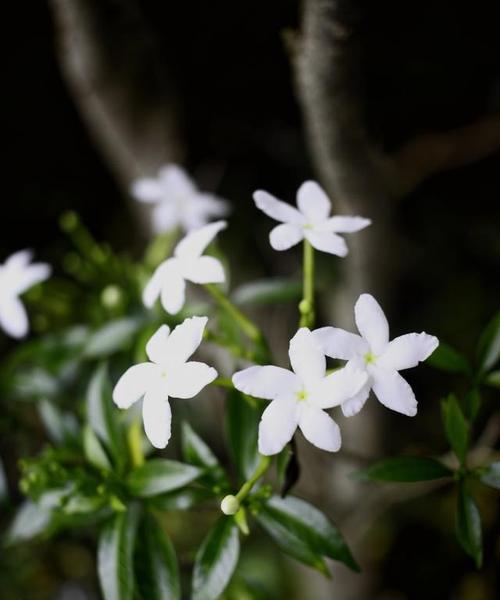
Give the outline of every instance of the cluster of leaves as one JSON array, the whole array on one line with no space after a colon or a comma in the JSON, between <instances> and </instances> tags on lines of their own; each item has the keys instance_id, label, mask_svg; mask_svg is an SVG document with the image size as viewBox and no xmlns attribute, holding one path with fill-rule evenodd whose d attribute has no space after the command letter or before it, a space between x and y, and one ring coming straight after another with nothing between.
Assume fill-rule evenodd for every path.
<instances>
[{"instance_id":1,"label":"cluster of leaves","mask_svg":"<svg viewBox=\"0 0 500 600\"><path fill-rule=\"evenodd\" d=\"M353 474L360 480L381 482L418 482L436 480L455 482L457 490L456 513L456 536L466 553L474 559L477 569L482 565L483 557L481 516L473 494L477 484L500 489L500 462L496 461L485 464L476 464L473 445L475 430L482 407L482 387L500 388L500 370L495 370L500 360L500 313L498 313L486 327L479 341L474 362L469 360L451 346L442 342L428 362L437 369L463 377L467 386L461 400L453 392L441 401L442 422L444 433L452 454L439 458L416 456L403 456L387 458Z\"/></svg>"}]
</instances>

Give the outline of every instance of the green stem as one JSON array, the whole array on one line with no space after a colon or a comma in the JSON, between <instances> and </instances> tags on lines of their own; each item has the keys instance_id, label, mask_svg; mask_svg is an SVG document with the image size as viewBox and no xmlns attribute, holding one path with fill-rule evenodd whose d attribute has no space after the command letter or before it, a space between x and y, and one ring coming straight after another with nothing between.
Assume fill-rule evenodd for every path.
<instances>
[{"instance_id":1,"label":"green stem","mask_svg":"<svg viewBox=\"0 0 500 600\"><path fill-rule=\"evenodd\" d=\"M243 484L239 491L236 495L236 499L241 503L248 495L257 481L264 475L269 468L271 464L271 457L269 456L260 455L260 460L254 472L250 478Z\"/></svg>"},{"instance_id":2,"label":"green stem","mask_svg":"<svg viewBox=\"0 0 500 600\"><path fill-rule=\"evenodd\" d=\"M144 456L142 448L142 443L141 420L138 418L133 420L129 428L127 436L128 443L132 466L135 468L141 466L144 462Z\"/></svg>"},{"instance_id":3,"label":"green stem","mask_svg":"<svg viewBox=\"0 0 500 600\"><path fill-rule=\"evenodd\" d=\"M313 327L315 318L314 309L314 249L308 240L304 240L303 245L303 297L299 305L299 310L301 315L300 322L300 327Z\"/></svg>"},{"instance_id":4,"label":"green stem","mask_svg":"<svg viewBox=\"0 0 500 600\"><path fill-rule=\"evenodd\" d=\"M212 384L222 388L233 389L234 387L230 378L218 377L212 383Z\"/></svg>"}]
</instances>

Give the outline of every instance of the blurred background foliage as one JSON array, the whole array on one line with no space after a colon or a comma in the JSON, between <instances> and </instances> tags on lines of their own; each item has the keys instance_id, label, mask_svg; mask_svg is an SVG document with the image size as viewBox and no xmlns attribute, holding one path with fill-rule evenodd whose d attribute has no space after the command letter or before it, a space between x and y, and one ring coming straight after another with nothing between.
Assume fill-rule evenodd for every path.
<instances>
[{"instance_id":1,"label":"blurred background foliage","mask_svg":"<svg viewBox=\"0 0 500 600\"><path fill-rule=\"evenodd\" d=\"M146 275L139 262L149 239L145 227L140 227L134 209L93 142L63 80L57 60L54 25L48 3L32 2L14 16L23 29L22 38L11 41L7 74L8 162L4 177L11 185L4 199L4 214L0 222L0 260L19 248L33 247L38 258L53 264L56 275L44 288L31 291L26 298L34 333L48 335L41 341L36 337L21 347L0 336L1 378L0 454L4 469L2 528L6 528L23 496L18 488L20 460L38 455L46 446L51 407L32 402L41 395L54 400L63 415L64 431L71 435L75 410L103 342L91 334L118 319L125 356L131 356L147 337L132 341L137 330L149 330L137 296ZM186 150L183 160L203 188L213 189L233 203L231 226L220 243L232 265L233 289L245 280L271 276L299 277L300 252L274 253L267 244L268 221L254 209L250 193L260 186L290 200L301 181L315 176L283 38L300 25L297 2L178 3L143 0L137 4L159 44L158 53L173 72L180 100L179 115ZM397 202L392 218L390 281L385 290L394 334L425 328L472 358L480 332L498 309L500 288L499 188L500 156L497 152L468 166L435 175ZM451 1L398 3L389 0L365 5L362 19L364 87L370 131L389 150L416 133L454 128L500 106L500 49L497 2L483 0L472 5L457 5ZM500 516L497 492L483 487L477 498L485 525L485 565L477 572L452 538L455 493L445 488L428 495L396 504L370 517L360 561L369 578L369 586L353 597L381 600L428 599L490 600L499 596ZM3 551L0 560L1 596L15 600L97 598L93 531L84 527L79 533L66 533ZM440 422L440 399L452 390L462 395L467 388L463 376L445 374L425 368L409 378L421 403L418 419L406 420L387 411L378 415L381 455L422 451L437 455L447 449ZM258 537L245 547L237 573L225 597L236 600L315 597L314 577L280 556L269 543ZM283 308L255 309L255 318L269 326L271 344L284 363L287 340L296 327L295 298ZM171 520L167 524L179 554L189 566L205 514L183 515L184 523ZM325 256L318 257L319 281L325 314L342 276ZM221 457L227 456L215 427L217 418L190 405L186 409ZM484 408L478 419L476 435L485 429L487 416L498 409L498 390L484 391ZM331 583L331 596L350 599L350 580ZM298 490L303 497L316 498L318 485L307 475ZM336 506L335 488L329 495L327 512L338 519L348 510ZM109 4L118 16L126 0ZM127 61L126 44L114 48ZM79 227L75 212L88 229ZM66 330L63 341L56 332Z\"/></svg>"}]
</instances>

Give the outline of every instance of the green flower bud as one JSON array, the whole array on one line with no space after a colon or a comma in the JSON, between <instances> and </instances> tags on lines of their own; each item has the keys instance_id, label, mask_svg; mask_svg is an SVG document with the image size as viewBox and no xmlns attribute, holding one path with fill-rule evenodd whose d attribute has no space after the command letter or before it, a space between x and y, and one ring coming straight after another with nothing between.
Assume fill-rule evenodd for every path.
<instances>
[{"instance_id":1,"label":"green flower bud","mask_svg":"<svg viewBox=\"0 0 500 600\"><path fill-rule=\"evenodd\" d=\"M221 510L224 514L229 515L233 515L237 513L240 507L239 500L233 495L228 495L221 501Z\"/></svg>"}]
</instances>

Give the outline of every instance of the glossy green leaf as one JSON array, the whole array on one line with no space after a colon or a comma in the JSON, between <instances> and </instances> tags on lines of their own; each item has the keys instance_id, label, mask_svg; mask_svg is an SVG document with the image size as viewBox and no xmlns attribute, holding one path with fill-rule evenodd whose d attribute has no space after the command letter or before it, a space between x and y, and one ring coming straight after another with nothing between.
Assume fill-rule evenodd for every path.
<instances>
[{"instance_id":1,"label":"glossy green leaf","mask_svg":"<svg viewBox=\"0 0 500 600\"><path fill-rule=\"evenodd\" d=\"M295 300L300 300L302 292L302 282L293 280L278 278L253 281L240 286L232 293L232 299L234 303L242 306L256 306L288 302Z\"/></svg>"},{"instance_id":2,"label":"glossy green leaf","mask_svg":"<svg viewBox=\"0 0 500 600\"><path fill-rule=\"evenodd\" d=\"M470 365L466 358L451 346L441 341L439 345L436 349L426 361L426 363L440 370L452 373L457 373L468 374L470 371Z\"/></svg>"},{"instance_id":3,"label":"glossy green leaf","mask_svg":"<svg viewBox=\"0 0 500 600\"><path fill-rule=\"evenodd\" d=\"M107 323L104 326L90 334L83 349L82 354L84 357L90 359L103 358L123 349L131 344L134 336L143 324L141 319L127 317Z\"/></svg>"},{"instance_id":4,"label":"glossy green leaf","mask_svg":"<svg viewBox=\"0 0 500 600\"><path fill-rule=\"evenodd\" d=\"M328 557L345 564L355 571L360 570L341 534L323 513L310 504L298 498L290 496L285 499L274 495L262 508L256 517L258 521L284 552L326 574L328 572L322 557Z\"/></svg>"},{"instance_id":5,"label":"glossy green leaf","mask_svg":"<svg viewBox=\"0 0 500 600\"><path fill-rule=\"evenodd\" d=\"M219 464L216 457L208 446L195 432L187 422L182 422L182 448L183 458L185 462L202 468L211 468L215 467Z\"/></svg>"},{"instance_id":6,"label":"glossy green leaf","mask_svg":"<svg viewBox=\"0 0 500 600\"><path fill-rule=\"evenodd\" d=\"M456 534L459 541L467 554L471 556L474 560L477 568L480 568L482 561L482 530L480 513L474 500L467 490L463 480L460 484L457 502L456 525Z\"/></svg>"},{"instance_id":7,"label":"glossy green leaf","mask_svg":"<svg viewBox=\"0 0 500 600\"><path fill-rule=\"evenodd\" d=\"M85 425L83 432L83 443L85 456L89 463L95 467L107 471L111 470L111 465L107 456L98 438L89 426Z\"/></svg>"},{"instance_id":8,"label":"glossy green leaf","mask_svg":"<svg viewBox=\"0 0 500 600\"><path fill-rule=\"evenodd\" d=\"M219 598L228 584L235 569L239 558L240 545L238 529L233 518L229 517L221 517L210 531L197 552L193 573L191 600L215 600Z\"/></svg>"},{"instance_id":9,"label":"glossy green leaf","mask_svg":"<svg viewBox=\"0 0 500 600\"><path fill-rule=\"evenodd\" d=\"M104 526L99 537L97 559L97 565L99 580L104 600L132 600L134 592L133 567L133 553L139 514L139 508L133 505L127 511L115 514Z\"/></svg>"},{"instance_id":10,"label":"glossy green leaf","mask_svg":"<svg viewBox=\"0 0 500 600\"><path fill-rule=\"evenodd\" d=\"M134 495L140 497L148 497L153 496L181 488L199 477L203 472L196 467L171 460L156 458L148 461L131 472L127 480L127 484L130 492Z\"/></svg>"},{"instance_id":11,"label":"glossy green leaf","mask_svg":"<svg viewBox=\"0 0 500 600\"><path fill-rule=\"evenodd\" d=\"M235 390L231 390L227 395L226 404L226 430L230 453L237 470L240 480L244 481L250 477L256 467L259 459L257 443L258 435L258 429L260 418L260 410L256 407L251 406L243 394Z\"/></svg>"},{"instance_id":12,"label":"glossy green leaf","mask_svg":"<svg viewBox=\"0 0 500 600\"><path fill-rule=\"evenodd\" d=\"M481 474L480 479L482 483L488 486L496 489L500 489L500 461L491 464L483 470Z\"/></svg>"},{"instance_id":13,"label":"glossy green leaf","mask_svg":"<svg viewBox=\"0 0 500 600\"><path fill-rule=\"evenodd\" d=\"M64 414L53 402L43 398L38 404L39 415L50 438L56 444L61 444L75 436L78 430L78 424L73 414Z\"/></svg>"},{"instance_id":14,"label":"glossy green leaf","mask_svg":"<svg viewBox=\"0 0 500 600\"><path fill-rule=\"evenodd\" d=\"M167 493L152 497L150 501L150 504L159 510L165 511L174 510L189 510L210 499L214 498L215 494L206 488L198 487L194 487L192 488L184 488Z\"/></svg>"},{"instance_id":15,"label":"glossy green leaf","mask_svg":"<svg viewBox=\"0 0 500 600\"><path fill-rule=\"evenodd\" d=\"M181 596L178 565L175 551L171 542L161 523L153 515L146 514L139 529L138 546L136 556L136 579L140 596L145 600L179 600Z\"/></svg>"},{"instance_id":16,"label":"glossy green leaf","mask_svg":"<svg viewBox=\"0 0 500 600\"><path fill-rule=\"evenodd\" d=\"M6 543L13 543L22 542L33 538L43 533L50 524L52 516L52 509L27 499L19 508L6 534Z\"/></svg>"},{"instance_id":17,"label":"glossy green leaf","mask_svg":"<svg viewBox=\"0 0 500 600\"><path fill-rule=\"evenodd\" d=\"M486 373L496 365L500 358L500 312L498 312L486 327L479 341L477 353L477 361L479 373Z\"/></svg>"},{"instance_id":18,"label":"glossy green leaf","mask_svg":"<svg viewBox=\"0 0 500 600\"><path fill-rule=\"evenodd\" d=\"M469 442L469 425L461 409L457 399L452 393L446 399L442 401L442 418L446 436L453 450L462 465L464 463L468 448Z\"/></svg>"},{"instance_id":19,"label":"glossy green leaf","mask_svg":"<svg viewBox=\"0 0 500 600\"><path fill-rule=\"evenodd\" d=\"M500 370L498 370L490 373L485 377L484 382L486 384L492 387L499 388L500 388Z\"/></svg>"},{"instance_id":20,"label":"glossy green leaf","mask_svg":"<svg viewBox=\"0 0 500 600\"><path fill-rule=\"evenodd\" d=\"M467 391L464 397L464 415L468 421L473 422L476 418L478 414L482 404L482 397L480 392L478 388L474 387Z\"/></svg>"},{"instance_id":21,"label":"glossy green leaf","mask_svg":"<svg viewBox=\"0 0 500 600\"><path fill-rule=\"evenodd\" d=\"M415 482L431 480L452 476L453 472L440 462L431 458L423 457L401 456L386 459L378 462L366 468L353 473L353 477L359 480L365 481L388 482Z\"/></svg>"}]
</instances>

